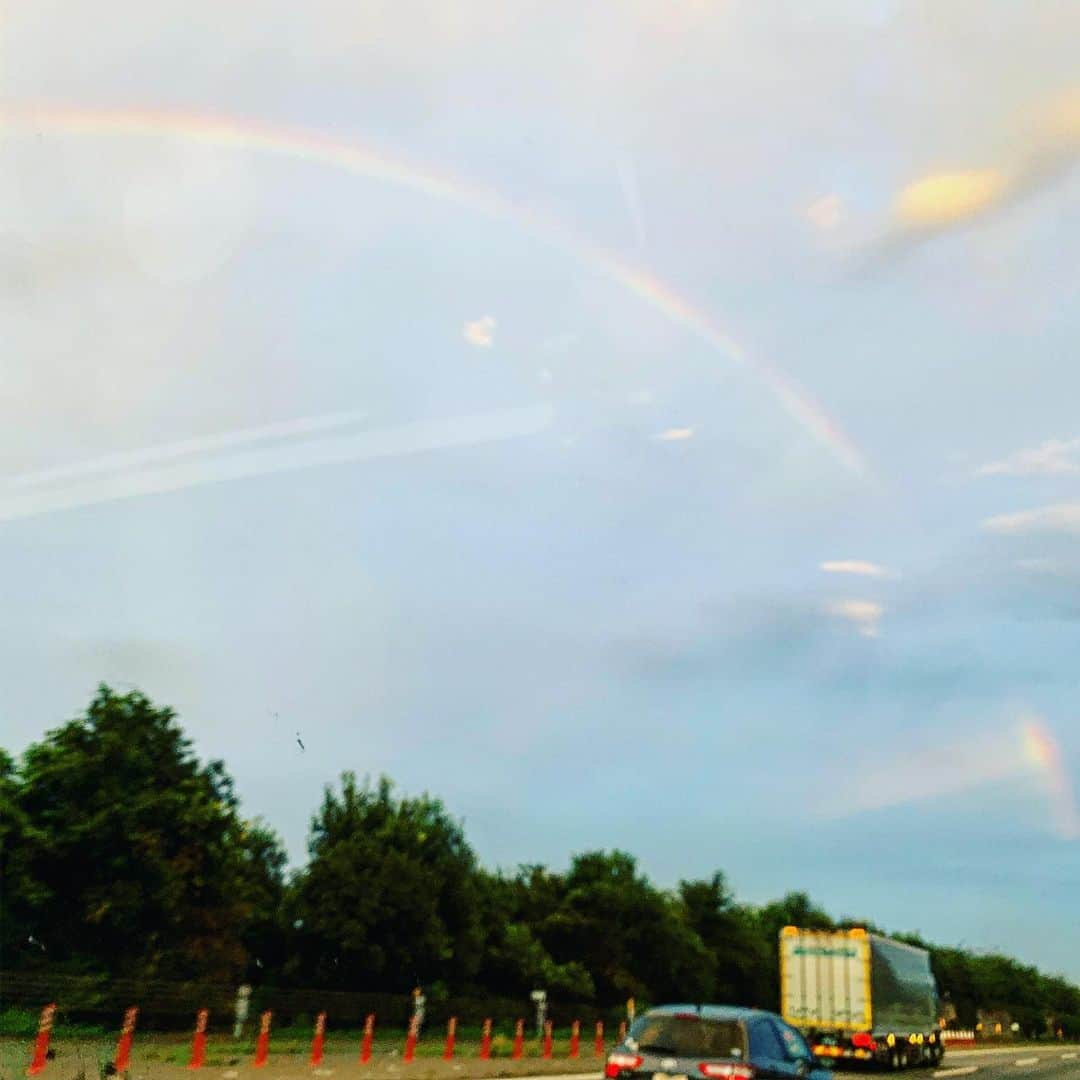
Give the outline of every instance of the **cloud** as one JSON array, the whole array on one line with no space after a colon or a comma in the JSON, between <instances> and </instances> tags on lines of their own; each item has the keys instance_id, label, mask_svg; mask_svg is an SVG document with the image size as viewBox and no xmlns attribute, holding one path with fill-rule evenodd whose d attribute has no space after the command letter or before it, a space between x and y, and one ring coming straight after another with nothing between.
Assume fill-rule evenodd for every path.
<instances>
[{"instance_id":1,"label":"cloud","mask_svg":"<svg viewBox=\"0 0 1080 1080\"><path fill-rule=\"evenodd\" d=\"M872 562L860 560L828 560L820 564L820 570L830 573L847 574L860 576L883 577L887 575L887 571L879 565Z\"/></svg>"},{"instance_id":2,"label":"cloud","mask_svg":"<svg viewBox=\"0 0 1080 1080\"><path fill-rule=\"evenodd\" d=\"M692 427L684 427L682 428L670 428L653 436L654 441L669 442L691 440L695 434L695 429Z\"/></svg>"},{"instance_id":3,"label":"cloud","mask_svg":"<svg viewBox=\"0 0 1080 1080\"><path fill-rule=\"evenodd\" d=\"M487 348L492 346L496 327L496 320L491 315L485 315L478 319L466 322L463 328L463 335L466 341L473 346Z\"/></svg>"},{"instance_id":4,"label":"cloud","mask_svg":"<svg viewBox=\"0 0 1080 1080\"><path fill-rule=\"evenodd\" d=\"M979 476L1000 475L1019 476L1069 474L1080 473L1080 438L1065 440L1048 440L1036 447L1017 451L1007 458L979 466L974 473Z\"/></svg>"},{"instance_id":5,"label":"cloud","mask_svg":"<svg viewBox=\"0 0 1080 1080\"><path fill-rule=\"evenodd\" d=\"M845 210L843 202L837 194L828 194L817 199L806 209L806 216L813 225L820 230L827 231L834 229L841 223L845 215Z\"/></svg>"},{"instance_id":6,"label":"cloud","mask_svg":"<svg viewBox=\"0 0 1080 1080\"><path fill-rule=\"evenodd\" d=\"M902 255L910 248L943 231L962 227L1009 209L1037 195L1067 175L1080 155L1080 91L1073 89L1061 95L1044 100L1025 117L1021 131L1008 141L1015 149L1001 156L996 163L976 168L961 168L931 172L903 186L893 201L892 212L882 234L863 248L861 263L887 261ZM997 123L1003 131L1008 124L1003 113Z\"/></svg>"},{"instance_id":7,"label":"cloud","mask_svg":"<svg viewBox=\"0 0 1080 1080\"><path fill-rule=\"evenodd\" d=\"M862 636L869 637L877 637L879 632L879 624L885 610L878 602L863 600L846 600L834 602L828 605L827 611L830 615L848 620L854 624Z\"/></svg>"},{"instance_id":8,"label":"cloud","mask_svg":"<svg viewBox=\"0 0 1080 1080\"><path fill-rule=\"evenodd\" d=\"M1022 535L1034 533L1063 533L1071 535L1080 535L1080 502L1069 502L1049 505L1035 509L993 516L985 519L982 524L983 530L1003 535Z\"/></svg>"},{"instance_id":9,"label":"cloud","mask_svg":"<svg viewBox=\"0 0 1080 1080\"><path fill-rule=\"evenodd\" d=\"M1005 177L999 172L987 169L933 174L907 186L899 194L894 203L895 217L904 224L915 227L942 227L964 220L984 211L1000 199L1006 187Z\"/></svg>"}]
</instances>

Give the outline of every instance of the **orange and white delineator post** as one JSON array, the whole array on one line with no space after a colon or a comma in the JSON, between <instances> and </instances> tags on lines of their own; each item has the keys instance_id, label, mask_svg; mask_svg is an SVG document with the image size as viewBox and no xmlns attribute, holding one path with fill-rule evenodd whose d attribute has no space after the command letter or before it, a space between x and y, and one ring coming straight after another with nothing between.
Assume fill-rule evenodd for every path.
<instances>
[{"instance_id":1,"label":"orange and white delineator post","mask_svg":"<svg viewBox=\"0 0 1080 1080\"><path fill-rule=\"evenodd\" d=\"M116 1073L126 1072L130 1064L130 1056L132 1043L139 1010L137 1006L132 1006L126 1010L120 1037L118 1041L114 1061L114 1069Z\"/></svg>"},{"instance_id":2,"label":"orange and white delineator post","mask_svg":"<svg viewBox=\"0 0 1080 1080\"><path fill-rule=\"evenodd\" d=\"M38 1074L44 1070L48 1057L48 1049L57 1006L54 1002L45 1006L40 1014L37 1034L31 1063L27 1070L27 1075L33 1076Z\"/></svg>"},{"instance_id":3,"label":"orange and white delineator post","mask_svg":"<svg viewBox=\"0 0 1080 1080\"><path fill-rule=\"evenodd\" d=\"M205 1063L206 1051L208 1018L209 1012L206 1008L198 1010L193 1040L191 1057L187 1069L192 1071L202 1068Z\"/></svg>"},{"instance_id":4,"label":"orange and white delineator post","mask_svg":"<svg viewBox=\"0 0 1080 1080\"><path fill-rule=\"evenodd\" d=\"M268 1058L269 1044L272 1015L272 1011L264 1011L260 1018L260 1030L257 1040L255 1057L253 1063L253 1067L263 1067L267 1064Z\"/></svg>"},{"instance_id":5,"label":"orange and white delineator post","mask_svg":"<svg viewBox=\"0 0 1080 1080\"><path fill-rule=\"evenodd\" d=\"M372 1053L375 1022L375 1014L371 1013L366 1016L361 1045L360 1058L360 1064L368 1063L371 1059Z\"/></svg>"},{"instance_id":6,"label":"orange and white delineator post","mask_svg":"<svg viewBox=\"0 0 1080 1080\"><path fill-rule=\"evenodd\" d=\"M314 1067L319 1065L323 1062L324 1043L326 1020L326 1012L320 1012L316 1019L310 1058L310 1065Z\"/></svg>"}]
</instances>

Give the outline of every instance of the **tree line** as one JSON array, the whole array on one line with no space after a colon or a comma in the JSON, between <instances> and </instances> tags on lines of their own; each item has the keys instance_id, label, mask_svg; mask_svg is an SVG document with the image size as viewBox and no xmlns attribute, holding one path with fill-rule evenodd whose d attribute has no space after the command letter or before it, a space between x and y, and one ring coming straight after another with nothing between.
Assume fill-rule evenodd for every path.
<instances>
[{"instance_id":1,"label":"tree line","mask_svg":"<svg viewBox=\"0 0 1080 1080\"><path fill-rule=\"evenodd\" d=\"M759 907L737 901L721 872L665 890L654 885L625 851L578 853L562 873L531 864L508 873L481 867L460 826L436 798L399 796L388 779L361 783L349 772L327 788L311 822L307 863L290 873L281 840L265 822L246 819L223 762L200 763L173 712L136 691L121 695L102 685L86 711L29 747L18 761L0 749L0 967L13 971L266 984L351 991L406 993L419 983L433 1000L449 995L525 998L536 987L554 997L606 1007L627 999L721 1001L778 1008L777 939L782 926L879 928L864 920L834 919L799 891ZM1049 1023L1080 1036L1080 988L1009 958L931 945L913 936L893 935L930 948L935 975L958 1025L972 1028L985 1012L1000 1011L1034 1034Z\"/></svg>"}]
</instances>

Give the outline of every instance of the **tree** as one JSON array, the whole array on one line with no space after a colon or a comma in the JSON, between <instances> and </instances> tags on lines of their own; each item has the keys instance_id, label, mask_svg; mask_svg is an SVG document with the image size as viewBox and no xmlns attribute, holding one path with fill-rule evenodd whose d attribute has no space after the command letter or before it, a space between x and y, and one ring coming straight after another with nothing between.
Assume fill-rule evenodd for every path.
<instances>
[{"instance_id":1,"label":"tree","mask_svg":"<svg viewBox=\"0 0 1080 1080\"><path fill-rule=\"evenodd\" d=\"M557 963L534 933L532 925L542 914L546 897L548 910L558 903L559 879L536 867L523 867L515 878L481 872L479 880L481 888L481 922L487 931L480 970L477 974L475 991L523 998L534 989L543 988L562 1000L589 1001L596 995L592 977L583 964L574 961L564 964Z\"/></svg>"},{"instance_id":2,"label":"tree","mask_svg":"<svg viewBox=\"0 0 1080 1080\"><path fill-rule=\"evenodd\" d=\"M709 951L713 966L716 1000L766 1008L774 1008L776 1004L768 999L772 981L765 975L771 956L768 944L761 933L752 910L736 904L721 872L716 872L709 880L680 881L679 893L687 922L694 929Z\"/></svg>"},{"instance_id":3,"label":"tree","mask_svg":"<svg viewBox=\"0 0 1080 1080\"><path fill-rule=\"evenodd\" d=\"M137 690L120 697L103 684L85 714L53 731L25 752L16 801L26 823L21 856L35 891L33 934L46 950L51 965L111 974L232 979L245 966L243 932L253 910L244 886L242 827L230 778L221 762L198 763L171 710L156 707Z\"/></svg>"},{"instance_id":4,"label":"tree","mask_svg":"<svg viewBox=\"0 0 1080 1080\"><path fill-rule=\"evenodd\" d=\"M282 970L287 961L288 935L285 925L284 907L286 892L285 870L287 857L278 835L260 819L245 823L239 838L239 890L247 905L247 914L241 933L241 942L247 958L247 977L257 979L260 972L276 973Z\"/></svg>"},{"instance_id":5,"label":"tree","mask_svg":"<svg viewBox=\"0 0 1080 1080\"><path fill-rule=\"evenodd\" d=\"M429 985L437 981L459 986L469 981L479 966L482 942L476 861L459 825L450 819L439 801L428 797L395 799L390 780L359 786L353 773L342 774L340 795L328 786L319 812L313 818L309 843L310 863L297 879L290 908L299 930L291 977L313 980L320 986L405 991L417 983Z\"/></svg>"},{"instance_id":6,"label":"tree","mask_svg":"<svg viewBox=\"0 0 1080 1080\"><path fill-rule=\"evenodd\" d=\"M591 852L575 856L561 885L559 903L535 926L535 933L559 963L580 962L593 977L599 998L608 1003L632 996L640 998L709 1000L713 991L710 957L698 934L687 924L678 901L654 887L645 876L638 873L635 858L623 852Z\"/></svg>"},{"instance_id":7,"label":"tree","mask_svg":"<svg viewBox=\"0 0 1080 1080\"><path fill-rule=\"evenodd\" d=\"M27 860L27 839L29 824L19 801L20 781L14 760L0 749L0 963L7 967L24 967L40 961L40 950L31 939L34 925L32 914L40 899L40 890L33 878Z\"/></svg>"}]
</instances>

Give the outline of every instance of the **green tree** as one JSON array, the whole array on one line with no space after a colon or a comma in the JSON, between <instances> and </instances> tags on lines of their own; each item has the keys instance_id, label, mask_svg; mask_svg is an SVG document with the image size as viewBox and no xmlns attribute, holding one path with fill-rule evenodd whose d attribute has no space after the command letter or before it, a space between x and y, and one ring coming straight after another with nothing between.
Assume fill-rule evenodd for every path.
<instances>
[{"instance_id":1,"label":"green tree","mask_svg":"<svg viewBox=\"0 0 1080 1080\"><path fill-rule=\"evenodd\" d=\"M120 697L103 684L84 715L61 726L25 752L16 803L27 824L20 858L34 887L33 934L44 946L51 964L110 974L231 979L244 968L243 936L253 908L245 887L242 832L231 781L220 761L201 765L169 708L157 708L137 690Z\"/></svg>"},{"instance_id":2,"label":"green tree","mask_svg":"<svg viewBox=\"0 0 1080 1080\"><path fill-rule=\"evenodd\" d=\"M771 958L770 948L762 933L752 910L736 904L722 873L716 872L709 880L682 881L678 887L687 923L699 936L708 950L712 963L715 994L718 1001L768 1008L774 1008L776 1003L768 1000L772 981L764 975Z\"/></svg>"},{"instance_id":3,"label":"green tree","mask_svg":"<svg viewBox=\"0 0 1080 1080\"><path fill-rule=\"evenodd\" d=\"M290 904L291 916L298 928L297 951L290 966L291 976L329 987L406 990L417 982L428 985L437 981L458 987L469 982L479 966L482 943L476 861L459 825L449 818L440 802L427 796L396 799L389 779L359 786L353 773L342 774L340 795L328 786L320 810L312 820L308 865L297 879Z\"/></svg>"},{"instance_id":4,"label":"green tree","mask_svg":"<svg viewBox=\"0 0 1080 1080\"><path fill-rule=\"evenodd\" d=\"M32 941L34 924L32 914L41 899L40 888L33 878L27 858L29 824L19 800L21 785L15 763L9 754L0 749L0 965L12 968L32 965L42 961L40 948Z\"/></svg>"},{"instance_id":5,"label":"green tree","mask_svg":"<svg viewBox=\"0 0 1080 1080\"><path fill-rule=\"evenodd\" d=\"M523 998L535 988L545 988L555 997L565 1000L588 1001L595 996L595 985L584 965L577 962L558 964L535 935L529 923L537 917L539 904L543 904L541 893L547 894L551 904L558 903L557 895L549 894L551 883L559 881L536 867L523 868L515 878L507 878L499 874L481 873L481 923L486 931L481 967L476 976L474 991Z\"/></svg>"},{"instance_id":6,"label":"green tree","mask_svg":"<svg viewBox=\"0 0 1080 1080\"><path fill-rule=\"evenodd\" d=\"M285 924L286 870L287 857L278 835L260 819L245 823L239 838L239 859L238 888L248 907L241 935L241 942L247 958L247 975L257 980L261 974L282 972L288 960L288 934Z\"/></svg>"},{"instance_id":7,"label":"green tree","mask_svg":"<svg viewBox=\"0 0 1080 1080\"><path fill-rule=\"evenodd\" d=\"M677 999L708 1000L713 991L711 958L702 940L688 923L678 900L657 889L638 869L633 857L623 852L591 852L575 856L561 885L559 901L537 924L534 931L558 962L581 962L591 974L601 1001L612 1002L631 996L647 1000Z\"/></svg>"}]
</instances>

